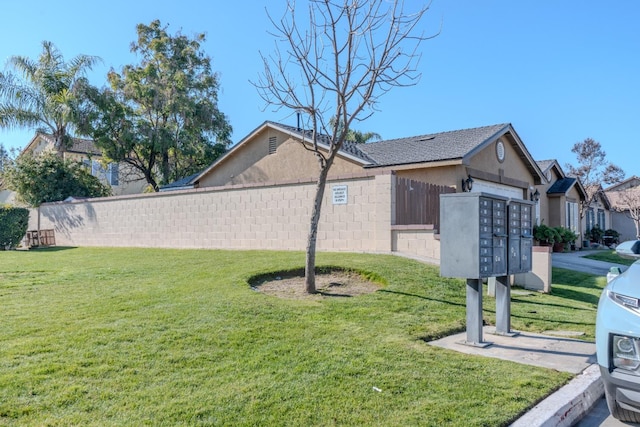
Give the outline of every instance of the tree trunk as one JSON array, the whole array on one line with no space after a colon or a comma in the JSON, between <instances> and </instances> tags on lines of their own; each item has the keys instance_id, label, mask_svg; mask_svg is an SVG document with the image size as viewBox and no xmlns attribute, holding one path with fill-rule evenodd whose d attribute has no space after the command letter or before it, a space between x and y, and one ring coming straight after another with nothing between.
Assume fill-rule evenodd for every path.
<instances>
[{"instance_id":1,"label":"tree trunk","mask_svg":"<svg viewBox=\"0 0 640 427\"><path fill-rule=\"evenodd\" d=\"M316 186L316 193L311 217L309 234L307 239L308 243L306 251L305 278L305 291L310 294L316 293L315 272L316 246L318 228L322 204L329 166L326 166L321 169Z\"/></svg>"}]
</instances>

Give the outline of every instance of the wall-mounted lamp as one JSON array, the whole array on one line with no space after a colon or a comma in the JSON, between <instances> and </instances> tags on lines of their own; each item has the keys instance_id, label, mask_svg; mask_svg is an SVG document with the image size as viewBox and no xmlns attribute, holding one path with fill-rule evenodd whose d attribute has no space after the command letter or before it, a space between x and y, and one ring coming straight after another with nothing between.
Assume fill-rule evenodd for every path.
<instances>
[{"instance_id":1,"label":"wall-mounted lamp","mask_svg":"<svg viewBox=\"0 0 640 427\"><path fill-rule=\"evenodd\" d=\"M473 184L474 181L470 175L469 175L467 179L462 179L462 191L465 192L469 192L472 190Z\"/></svg>"},{"instance_id":2,"label":"wall-mounted lamp","mask_svg":"<svg viewBox=\"0 0 640 427\"><path fill-rule=\"evenodd\" d=\"M530 194L530 200L536 203L538 202L540 198L540 194L538 190L536 188L535 192L531 193Z\"/></svg>"}]
</instances>

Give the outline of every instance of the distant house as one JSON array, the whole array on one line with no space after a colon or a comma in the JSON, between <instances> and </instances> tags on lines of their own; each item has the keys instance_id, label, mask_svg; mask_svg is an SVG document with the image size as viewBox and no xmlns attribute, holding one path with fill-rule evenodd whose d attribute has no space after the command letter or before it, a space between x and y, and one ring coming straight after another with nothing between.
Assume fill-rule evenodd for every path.
<instances>
[{"instance_id":1,"label":"distant house","mask_svg":"<svg viewBox=\"0 0 640 427\"><path fill-rule=\"evenodd\" d=\"M41 133L37 133L23 150L22 154L29 153L36 155L46 151L50 151L58 153L66 160L76 161L84 164L93 176L98 177L102 182L111 186L114 195L134 194L141 193L146 186L146 182L125 165L114 163L103 165L101 151L97 148L92 140L77 138L72 138L70 145L61 149L56 148L55 141L52 135Z\"/></svg>"},{"instance_id":2,"label":"distant house","mask_svg":"<svg viewBox=\"0 0 640 427\"><path fill-rule=\"evenodd\" d=\"M612 206L610 201L602 186L599 184L585 188L587 189L588 199L592 201L588 206L585 207L584 224L584 229L588 232L596 226L604 231L611 228L611 214Z\"/></svg>"},{"instance_id":3,"label":"distant house","mask_svg":"<svg viewBox=\"0 0 640 427\"><path fill-rule=\"evenodd\" d=\"M567 227L579 235L578 246L580 246L581 236L584 236L584 228L581 223L580 218L580 205L586 198L587 193L577 178L567 176L562 169L556 160L552 159L537 162L544 176L544 183L536 187L539 199L539 222L553 227L560 226Z\"/></svg>"},{"instance_id":4,"label":"distant house","mask_svg":"<svg viewBox=\"0 0 640 427\"><path fill-rule=\"evenodd\" d=\"M611 228L620 233L620 241L633 240L640 237L636 224L632 218L630 208L634 207L640 212L640 177L633 176L617 184L605 188L604 192L610 201L612 209L611 214Z\"/></svg>"}]
</instances>

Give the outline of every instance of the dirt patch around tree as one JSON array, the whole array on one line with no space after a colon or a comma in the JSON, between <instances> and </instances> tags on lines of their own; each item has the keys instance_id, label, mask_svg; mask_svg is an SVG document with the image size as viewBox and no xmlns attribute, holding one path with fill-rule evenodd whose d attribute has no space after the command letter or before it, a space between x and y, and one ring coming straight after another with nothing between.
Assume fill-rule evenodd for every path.
<instances>
[{"instance_id":1,"label":"dirt patch around tree","mask_svg":"<svg viewBox=\"0 0 640 427\"><path fill-rule=\"evenodd\" d=\"M328 272L316 273L316 294L309 294L305 292L304 276L288 273L274 274L264 278L257 278L252 284L252 289L265 294L281 298L292 299L321 299L328 298L353 297L374 292L381 288L381 285L367 279L356 272L346 271L332 271Z\"/></svg>"}]
</instances>

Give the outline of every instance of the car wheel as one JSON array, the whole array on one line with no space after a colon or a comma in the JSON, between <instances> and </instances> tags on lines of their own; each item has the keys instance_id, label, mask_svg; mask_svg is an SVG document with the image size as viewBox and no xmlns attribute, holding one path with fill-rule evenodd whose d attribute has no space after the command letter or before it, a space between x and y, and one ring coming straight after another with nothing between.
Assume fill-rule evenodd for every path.
<instances>
[{"instance_id":1,"label":"car wheel","mask_svg":"<svg viewBox=\"0 0 640 427\"><path fill-rule=\"evenodd\" d=\"M640 423L640 413L622 408L618 403L612 395L605 390L605 395L608 408L612 416L617 419L624 422L629 422Z\"/></svg>"}]
</instances>

